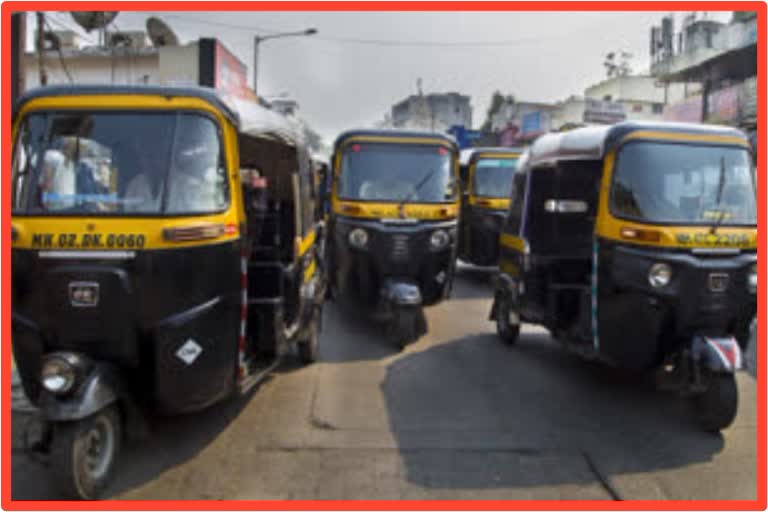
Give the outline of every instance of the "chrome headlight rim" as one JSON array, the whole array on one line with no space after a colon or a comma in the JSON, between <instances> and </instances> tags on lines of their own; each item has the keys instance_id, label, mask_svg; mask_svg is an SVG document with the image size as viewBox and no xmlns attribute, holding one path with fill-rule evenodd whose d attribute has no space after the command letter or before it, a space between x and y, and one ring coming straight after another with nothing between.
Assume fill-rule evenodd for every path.
<instances>
[{"instance_id":1,"label":"chrome headlight rim","mask_svg":"<svg viewBox=\"0 0 768 512\"><path fill-rule=\"evenodd\" d=\"M430 234L429 241L429 245L431 250L435 251L439 251L445 249L450 243L451 238L449 233L444 229L436 229Z\"/></svg>"},{"instance_id":2,"label":"chrome headlight rim","mask_svg":"<svg viewBox=\"0 0 768 512\"><path fill-rule=\"evenodd\" d=\"M749 272L747 278L747 286L750 293L755 294L757 293L758 284L757 269L757 263L753 263L749 268Z\"/></svg>"},{"instance_id":3,"label":"chrome headlight rim","mask_svg":"<svg viewBox=\"0 0 768 512\"><path fill-rule=\"evenodd\" d=\"M668 263L660 262L652 264L648 272L648 281L652 288L657 289L663 288L669 285L672 280L673 273L672 268Z\"/></svg>"},{"instance_id":4,"label":"chrome headlight rim","mask_svg":"<svg viewBox=\"0 0 768 512\"><path fill-rule=\"evenodd\" d=\"M41 387L49 392L58 395L64 395L70 393L75 389L78 378L78 367L63 354L52 354L45 357L41 365L40 378Z\"/></svg>"},{"instance_id":5,"label":"chrome headlight rim","mask_svg":"<svg viewBox=\"0 0 768 512\"><path fill-rule=\"evenodd\" d=\"M351 246L357 249L365 249L368 245L369 237L367 232L364 228L356 227L351 230L347 236L347 240L350 245Z\"/></svg>"}]
</instances>

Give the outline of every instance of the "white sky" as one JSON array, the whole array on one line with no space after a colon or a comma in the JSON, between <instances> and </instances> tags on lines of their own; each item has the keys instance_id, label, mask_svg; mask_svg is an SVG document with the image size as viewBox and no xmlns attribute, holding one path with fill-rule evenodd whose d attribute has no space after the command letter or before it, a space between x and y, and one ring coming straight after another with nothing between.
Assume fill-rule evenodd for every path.
<instances>
[{"instance_id":1,"label":"white sky","mask_svg":"<svg viewBox=\"0 0 768 512\"><path fill-rule=\"evenodd\" d=\"M554 101L575 94L582 94L585 87L604 78L603 57L609 51L627 51L633 54L632 65L634 71L648 70L649 27L659 23L665 12L421 12L417 13L395 12L177 12L171 13L121 12L114 21L121 31L143 29L147 16L158 15L174 29L183 43L202 37L217 37L247 65L251 74L254 35L273 31L294 31L312 27L318 30L317 36L277 39L263 43L260 50L259 93L266 96L287 93L300 103L300 114L329 142L342 130L381 120L392 104L417 91L417 79L422 78L424 92L458 92L472 96L474 126L481 124L492 92L497 89L526 101ZM348 39L441 43L449 44L427 46L415 44L359 44ZM68 13L49 13L53 19L75 27ZM709 13L708 18L728 21L731 13ZM675 13L675 25L678 30L684 13ZM488 45L475 44L500 41L506 44Z\"/></svg>"}]
</instances>

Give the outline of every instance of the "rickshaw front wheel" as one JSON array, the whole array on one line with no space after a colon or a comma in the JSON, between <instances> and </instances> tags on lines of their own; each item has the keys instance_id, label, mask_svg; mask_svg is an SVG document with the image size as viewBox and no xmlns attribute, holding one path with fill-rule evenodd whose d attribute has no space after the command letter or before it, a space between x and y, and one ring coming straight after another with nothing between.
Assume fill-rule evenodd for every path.
<instances>
[{"instance_id":1,"label":"rickshaw front wheel","mask_svg":"<svg viewBox=\"0 0 768 512\"><path fill-rule=\"evenodd\" d=\"M738 390L734 374L717 374L711 376L707 389L693 398L693 404L697 421L703 430L711 432L717 432L730 426L736 417L738 406Z\"/></svg>"},{"instance_id":2,"label":"rickshaw front wheel","mask_svg":"<svg viewBox=\"0 0 768 512\"><path fill-rule=\"evenodd\" d=\"M510 300L502 296L497 298L497 307L495 311L497 335L507 344L512 345L516 343L519 337L520 329L519 320L516 324L511 321L512 312Z\"/></svg>"},{"instance_id":3,"label":"rickshaw front wheel","mask_svg":"<svg viewBox=\"0 0 768 512\"><path fill-rule=\"evenodd\" d=\"M51 469L55 484L68 499L96 499L106 486L112 474L121 443L121 430L120 416L115 404L82 420L55 423L50 455Z\"/></svg>"}]
</instances>

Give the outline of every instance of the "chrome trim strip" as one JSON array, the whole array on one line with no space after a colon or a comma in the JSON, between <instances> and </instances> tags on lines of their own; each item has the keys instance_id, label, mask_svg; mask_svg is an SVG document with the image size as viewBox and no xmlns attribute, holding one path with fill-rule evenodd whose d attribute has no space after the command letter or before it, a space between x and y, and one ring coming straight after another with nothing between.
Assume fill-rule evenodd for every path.
<instances>
[{"instance_id":1,"label":"chrome trim strip","mask_svg":"<svg viewBox=\"0 0 768 512\"><path fill-rule=\"evenodd\" d=\"M112 260L122 260L135 258L135 251L38 251L38 257L45 259L89 259Z\"/></svg>"},{"instance_id":2,"label":"chrome trim strip","mask_svg":"<svg viewBox=\"0 0 768 512\"><path fill-rule=\"evenodd\" d=\"M693 248L691 250L694 255L733 255L740 254L741 250L737 248Z\"/></svg>"}]
</instances>

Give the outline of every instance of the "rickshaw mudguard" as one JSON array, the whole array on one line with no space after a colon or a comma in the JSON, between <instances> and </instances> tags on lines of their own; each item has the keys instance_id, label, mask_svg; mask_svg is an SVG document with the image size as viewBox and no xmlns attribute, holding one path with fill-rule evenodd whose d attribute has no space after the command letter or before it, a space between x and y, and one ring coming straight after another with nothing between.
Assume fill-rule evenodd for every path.
<instances>
[{"instance_id":1,"label":"rickshaw mudguard","mask_svg":"<svg viewBox=\"0 0 768 512\"><path fill-rule=\"evenodd\" d=\"M389 279L384 284L382 292L385 299L398 306L418 306L422 304L423 300L421 292L418 285L414 283Z\"/></svg>"},{"instance_id":2,"label":"rickshaw mudguard","mask_svg":"<svg viewBox=\"0 0 768 512\"><path fill-rule=\"evenodd\" d=\"M491 309L489 315L488 320L495 321L498 304L498 298L503 295L511 295L516 293L516 285L514 280L508 275L502 272L495 276L494 283L495 287L495 291Z\"/></svg>"},{"instance_id":3,"label":"rickshaw mudguard","mask_svg":"<svg viewBox=\"0 0 768 512\"><path fill-rule=\"evenodd\" d=\"M43 419L50 421L76 421L87 417L118 401L123 393L122 379L117 369L108 363L94 362L90 371L73 395L62 397L58 397L45 390L41 391L38 405Z\"/></svg>"},{"instance_id":4,"label":"rickshaw mudguard","mask_svg":"<svg viewBox=\"0 0 768 512\"><path fill-rule=\"evenodd\" d=\"M701 365L713 372L718 373L733 373L742 368L743 361L741 349L737 341L733 336L715 337L697 335L693 337L691 349L691 355L694 363Z\"/></svg>"}]
</instances>

